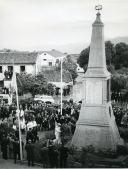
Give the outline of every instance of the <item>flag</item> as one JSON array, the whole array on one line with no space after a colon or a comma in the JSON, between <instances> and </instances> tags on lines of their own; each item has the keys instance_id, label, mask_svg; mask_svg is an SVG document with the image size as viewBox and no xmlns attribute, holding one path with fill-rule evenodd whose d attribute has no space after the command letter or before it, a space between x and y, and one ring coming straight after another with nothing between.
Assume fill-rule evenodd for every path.
<instances>
[{"instance_id":1,"label":"flag","mask_svg":"<svg viewBox=\"0 0 128 169\"><path fill-rule=\"evenodd\" d=\"M11 91L12 93L16 92L17 88L17 81L15 69L13 72L12 79L10 87L11 87ZM14 65L13 68L14 70Z\"/></svg>"},{"instance_id":2,"label":"flag","mask_svg":"<svg viewBox=\"0 0 128 169\"><path fill-rule=\"evenodd\" d=\"M19 135L20 149L20 157L22 162L22 149L21 136L20 121L20 114L19 103L18 94L17 81L15 69L14 62L13 63L13 72L11 84L12 92L12 98L14 93L16 94L17 111L18 116L19 130Z\"/></svg>"}]
</instances>

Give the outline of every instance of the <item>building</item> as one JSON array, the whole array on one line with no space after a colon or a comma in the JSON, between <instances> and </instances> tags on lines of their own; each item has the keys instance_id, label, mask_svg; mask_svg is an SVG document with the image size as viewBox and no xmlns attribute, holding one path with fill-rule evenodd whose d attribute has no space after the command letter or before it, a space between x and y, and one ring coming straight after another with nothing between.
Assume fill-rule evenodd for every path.
<instances>
[{"instance_id":1,"label":"building","mask_svg":"<svg viewBox=\"0 0 128 169\"><path fill-rule=\"evenodd\" d=\"M53 71L49 70L45 70L47 71L44 71L44 75L45 77L49 82L50 83L56 86L56 94L57 92L59 96L60 92L61 92L61 87L62 85L63 93L64 96L69 95L72 89L73 85L73 80L71 74L70 75L69 71L63 70L62 83L61 82L61 72L56 70L51 70Z\"/></svg>"},{"instance_id":2,"label":"building","mask_svg":"<svg viewBox=\"0 0 128 169\"><path fill-rule=\"evenodd\" d=\"M66 54L65 54L53 49L54 50L49 51L33 52L28 52L10 51L6 51L0 52L0 87L2 87L9 88L11 81L14 69L16 73L21 73L25 72L29 74L36 74L41 71L45 69L51 69L56 66L56 65L60 60L61 59L66 57L68 55Z\"/></svg>"},{"instance_id":3,"label":"building","mask_svg":"<svg viewBox=\"0 0 128 169\"><path fill-rule=\"evenodd\" d=\"M56 66L60 61L60 60L65 58L67 55L68 54L62 53L54 49L50 51L43 51L38 53L36 63L36 72L40 72L43 68L43 70L47 69L51 69L51 68Z\"/></svg>"}]
</instances>

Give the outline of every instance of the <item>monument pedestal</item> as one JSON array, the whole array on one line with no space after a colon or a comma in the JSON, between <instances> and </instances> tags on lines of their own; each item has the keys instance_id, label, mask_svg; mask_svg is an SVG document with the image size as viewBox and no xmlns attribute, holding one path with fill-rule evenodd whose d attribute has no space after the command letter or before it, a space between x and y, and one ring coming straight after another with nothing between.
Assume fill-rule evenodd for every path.
<instances>
[{"instance_id":1,"label":"monument pedestal","mask_svg":"<svg viewBox=\"0 0 128 169\"><path fill-rule=\"evenodd\" d=\"M115 122L115 118L112 112L111 103L108 104L101 107L103 108L96 106L82 106L81 111L80 117L77 123L76 128L71 144L77 147L86 147L90 145L91 145L97 150L102 149L107 149L116 150L117 146L117 145L121 145L123 144L123 140L120 139L120 135L119 134L118 129Z\"/></svg>"}]
</instances>

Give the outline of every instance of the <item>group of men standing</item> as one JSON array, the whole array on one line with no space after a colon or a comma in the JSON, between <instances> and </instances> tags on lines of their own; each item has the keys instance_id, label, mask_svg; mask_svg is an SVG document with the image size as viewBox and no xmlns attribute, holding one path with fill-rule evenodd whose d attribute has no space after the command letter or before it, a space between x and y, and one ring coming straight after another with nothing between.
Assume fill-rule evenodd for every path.
<instances>
[{"instance_id":1,"label":"group of men standing","mask_svg":"<svg viewBox=\"0 0 128 169\"><path fill-rule=\"evenodd\" d=\"M2 158L6 160L9 158L11 159L13 158L14 160L15 165L16 163L18 158L19 161L21 159L20 154L20 145L19 138L14 135L8 136L5 134L3 134L2 137L1 142L1 146ZM27 156L28 164L29 167L31 165L29 164L34 165L34 143L31 143L33 142L29 139L26 143L25 148ZM22 146L22 150L24 149L24 145L23 141L21 142Z\"/></svg>"},{"instance_id":2,"label":"group of men standing","mask_svg":"<svg viewBox=\"0 0 128 169\"><path fill-rule=\"evenodd\" d=\"M41 155L42 163L44 168L50 167L51 168L59 168L57 167L63 168L67 167L67 165L68 151L69 151L67 147L64 146L64 144L59 145L55 145L51 140L50 145L49 143L46 147L42 147L41 150Z\"/></svg>"}]
</instances>

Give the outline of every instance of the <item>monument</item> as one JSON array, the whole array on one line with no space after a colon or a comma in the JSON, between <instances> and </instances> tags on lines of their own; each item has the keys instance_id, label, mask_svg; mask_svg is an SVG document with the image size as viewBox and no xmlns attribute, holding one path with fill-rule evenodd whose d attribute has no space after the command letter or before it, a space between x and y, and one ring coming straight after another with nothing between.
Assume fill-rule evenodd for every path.
<instances>
[{"instance_id":1,"label":"monument","mask_svg":"<svg viewBox=\"0 0 128 169\"><path fill-rule=\"evenodd\" d=\"M92 25L92 33L90 49L89 60L88 67L84 77L83 83L83 87L84 97L82 103L82 105L79 118L76 125L76 128L71 144L78 147L85 147L91 145L95 147L95 149L107 149L116 150L117 144L121 144L121 140L115 120L113 113L111 102L110 90L111 80L111 75L108 71L106 65L105 47L104 38L104 25L101 20L101 16L100 11L102 7L103 6L99 5L95 7L98 11L96 15L96 19L94 23Z\"/></svg>"}]
</instances>

